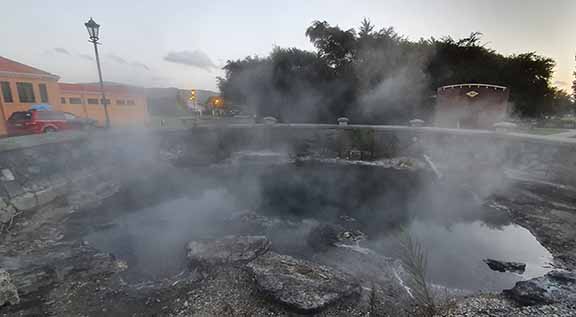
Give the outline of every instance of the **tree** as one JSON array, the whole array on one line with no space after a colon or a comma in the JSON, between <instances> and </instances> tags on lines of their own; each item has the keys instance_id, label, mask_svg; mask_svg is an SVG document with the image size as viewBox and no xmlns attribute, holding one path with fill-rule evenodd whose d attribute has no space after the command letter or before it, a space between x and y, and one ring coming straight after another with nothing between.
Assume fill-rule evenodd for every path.
<instances>
[{"instance_id":1,"label":"tree","mask_svg":"<svg viewBox=\"0 0 576 317\"><path fill-rule=\"evenodd\" d=\"M448 37L411 41L397 33L392 27L378 29L366 18L361 21L358 31L352 29L344 30L325 21L314 21L306 30L305 34L317 50L309 52L293 48L276 48L266 57L247 57L241 60L226 62L224 78L218 78L222 95L227 102L251 105L258 116L273 115L281 120L291 122L335 122L337 117L348 116L355 123L405 123L412 118L424 115L432 109L436 89L444 85L464 83L483 83L501 85L510 88L510 98L516 115L526 117L539 117L565 110L566 96L553 88L550 83L555 61L531 52L507 56L498 53L481 42L481 33L475 32L462 39Z\"/></svg>"},{"instance_id":2,"label":"tree","mask_svg":"<svg viewBox=\"0 0 576 317\"><path fill-rule=\"evenodd\" d=\"M365 18L364 17L360 24L358 35L360 39L370 37L373 33L373 31L375 27L370 21L369 19Z\"/></svg>"},{"instance_id":3,"label":"tree","mask_svg":"<svg viewBox=\"0 0 576 317\"><path fill-rule=\"evenodd\" d=\"M433 49L435 53L427 68L431 81L431 87L440 87L446 85L464 83L485 83L505 86L510 89L510 100L514 105L515 114L522 117L539 117L550 112L553 106L555 92L550 83L553 73L554 63L552 59L536 55L532 52L508 56L504 56L480 44L480 33L473 33L468 37L457 41L449 37L439 40L431 39L429 43Z\"/></svg>"},{"instance_id":4,"label":"tree","mask_svg":"<svg viewBox=\"0 0 576 317\"><path fill-rule=\"evenodd\" d=\"M555 63L552 59L536 55L534 52L516 55L513 55L505 59L502 67L500 79L502 84L510 88L510 97L511 101L514 105L514 110L516 114L522 117L530 117L535 118L554 113L554 99L557 91L550 84Z\"/></svg>"},{"instance_id":5,"label":"tree","mask_svg":"<svg viewBox=\"0 0 576 317\"><path fill-rule=\"evenodd\" d=\"M576 104L576 70L573 74L575 77L575 79L572 84L573 96L573 100ZM576 61L576 56L575 59Z\"/></svg>"},{"instance_id":6,"label":"tree","mask_svg":"<svg viewBox=\"0 0 576 317\"><path fill-rule=\"evenodd\" d=\"M552 100L552 106L548 110L546 114L551 115L558 115L563 116L561 115L573 114L574 108L574 104L572 100L571 95L565 91L560 89L554 89Z\"/></svg>"},{"instance_id":7,"label":"tree","mask_svg":"<svg viewBox=\"0 0 576 317\"><path fill-rule=\"evenodd\" d=\"M309 26L305 33L306 35L317 49L320 57L326 61L327 65L339 72L345 70L346 66L352 63L354 55L354 51L356 46L356 38L355 31L351 29L345 31L340 29L338 26L332 27L325 21L314 21L310 27Z\"/></svg>"}]
</instances>

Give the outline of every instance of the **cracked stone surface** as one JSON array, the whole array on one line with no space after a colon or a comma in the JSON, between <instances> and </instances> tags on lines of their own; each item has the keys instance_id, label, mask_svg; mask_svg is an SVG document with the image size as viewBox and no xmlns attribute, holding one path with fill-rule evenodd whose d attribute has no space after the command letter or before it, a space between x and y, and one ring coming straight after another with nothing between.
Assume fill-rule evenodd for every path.
<instances>
[{"instance_id":1,"label":"cracked stone surface","mask_svg":"<svg viewBox=\"0 0 576 317\"><path fill-rule=\"evenodd\" d=\"M7 305L5 304L15 305L19 303L20 301L19 297L18 292L15 285L13 284L11 279L10 274L3 269L0 269L0 306Z\"/></svg>"},{"instance_id":2,"label":"cracked stone surface","mask_svg":"<svg viewBox=\"0 0 576 317\"><path fill-rule=\"evenodd\" d=\"M538 277L530 280L517 282L515 286L509 290L505 290L504 294L520 304L528 306L531 305L560 303L565 302L576 304L576 273L570 272L553 271L541 277Z\"/></svg>"},{"instance_id":3,"label":"cracked stone surface","mask_svg":"<svg viewBox=\"0 0 576 317\"><path fill-rule=\"evenodd\" d=\"M214 265L221 265L246 263L265 253L270 249L271 243L269 239L263 236L228 236L222 239L205 241L191 241L187 247L187 256L192 265L198 265L204 267L208 267Z\"/></svg>"},{"instance_id":4,"label":"cracked stone surface","mask_svg":"<svg viewBox=\"0 0 576 317\"><path fill-rule=\"evenodd\" d=\"M274 301L287 306L298 311L307 313L316 312L323 309L327 306L349 296L360 294L360 287L352 276L322 265L288 256L271 252L258 258L247 265L255 277L258 289L267 297Z\"/></svg>"}]
</instances>

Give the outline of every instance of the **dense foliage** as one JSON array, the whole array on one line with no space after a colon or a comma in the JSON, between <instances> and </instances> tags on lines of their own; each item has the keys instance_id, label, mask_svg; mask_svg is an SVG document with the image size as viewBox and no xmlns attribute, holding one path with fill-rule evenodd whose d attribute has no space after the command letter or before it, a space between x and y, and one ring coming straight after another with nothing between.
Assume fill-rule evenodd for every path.
<instances>
[{"instance_id":1,"label":"dense foliage","mask_svg":"<svg viewBox=\"0 0 576 317\"><path fill-rule=\"evenodd\" d=\"M309 52L294 48L275 48L268 57L249 57L234 61L228 61L224 68L226 77L219 79L219 87L227 103L249 105L258 116L274 116L285 122L334 122L336 117L347 116L357 123L404 123L412 118L418 117L426 119L433 109L435 89L444 85L463 83L484 83L508 86L511 92L510 99L514 106L514 115L525 117L538 117L567 111L571 105L568 94L551 86L554 63L552 59L529 53L505 56L481 44L481 34L473 33L467 38L456 40L450 37L412 41L400 35L391 27L377 30L366 18L357 29L344 30L325 21L314 21L305 33L317 51Z\"/></svg>"},{"instance_id":2,"label":"dense foliage","mask_svg":"<svg viewBox=\"0 0 576 317\"><path fill-rule=\"evenodd\" d=\"M576 104L576 80L575 78L572 84L573 96L573 100ZM576 73L576 72L576 70L573 74L576 79ZM575 59L576 61L576 58Z\"/></svg>"}]
</instances>

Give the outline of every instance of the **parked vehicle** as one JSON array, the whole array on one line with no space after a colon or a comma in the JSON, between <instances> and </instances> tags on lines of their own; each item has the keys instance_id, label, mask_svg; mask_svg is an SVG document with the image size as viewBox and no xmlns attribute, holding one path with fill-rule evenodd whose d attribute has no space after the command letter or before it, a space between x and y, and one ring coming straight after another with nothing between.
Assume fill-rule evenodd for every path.
<instances>
[{"instance_id":1,"label":"parked vehicle","mask_svg":"<svg viewBox=\"0 0 576 317\"><path fill-rule=\"evenodd\" d=\"M88 118L82 118L68 112L50 111L43 111L31 110L29 111L19 111L12 113L7 122L8 135L14 135L33 134L54 132L64 130L78 130L96 126L96 120Z\"/></svg>"}]
</instances>

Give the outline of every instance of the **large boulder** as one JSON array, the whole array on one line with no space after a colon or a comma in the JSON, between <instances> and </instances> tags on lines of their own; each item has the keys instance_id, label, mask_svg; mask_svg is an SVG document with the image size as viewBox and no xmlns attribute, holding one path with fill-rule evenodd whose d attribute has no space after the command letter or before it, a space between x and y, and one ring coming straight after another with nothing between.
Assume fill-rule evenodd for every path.
<instances>
[{"instance_id":1,"label":"large boulder","mask_svg":"<svg viewBox=\"0 0 576 317\"><path fill-rule=\"evenodd\" d=\"M344 244L356 245L359 241L366 240L366 236L361 230L355 230L355 228L359 226L352 222L348 223L336 224L321 224L316 226L311 229L307 237L307 243L313 250L321 252L327 251L333 247Z\"/></svg>"},{"instance_id":2,"label":"large boulder","mask_svg":"<svg viewBox=\"0 0 576 317\"><path fill-rule=\"evenodd\" d=\"M340 233L346 231L342 226L330 224L322 224L312 228L310 232L307 237L307 243L312 249L316 251L323 252L335 246L335 244L339 242L339 238L338 237Z\"/></svg>"},{"instance_id":3,"label":"large boulder","mask_svg":"<svg viewBox=\"0 0 576 317\"><path fill-rule=\"evenodd\" d=\"M100 252L96 249L84 244L73 242L57 243L49 247L33 251L25 255L11 257L7 256L0 256L0 266L10 274L11 282L16 287L21 300L25 301L27 295L69 280L74 281L82 279L95 279L107 277L122 271L126 268L126 264L117 260L110 254Z\"/></svg>"},{"instance_id":4,"label":"large boulder","mask_svg":"<svg viewBox=\"0 0 576 317\"><path fill-rule=\"evenodd\" d=\"M492 270L500 272L515 272L520 274L524 273L526 266L526 264L518 262L509 262L501 261L493 259L485 259L484 261L489 267Z\"/></svg>"},{"instance_id":5,"label":"large boulder","mask_svg":"<svg viewBox=\"0 0 576 317\"><path fill-rule=\"evenodd\" d=\"M349 296L360 294L360 286L352 276L322 265L288 256L271 252L258 258L247 265L255 277L258 289L266 296L274 301L300 312L309 313L316 312L331 304Z\"/></svg>"},{"instance_id":6,"label":"large boulder","mask_svg":"<svg viewBox=\"0 0 576 317\"><path fill-rule=\"evenodd\" d=\"M14 305L19 303L20 301L16 287L12 282L9 273L2 269L0 269L0 306L5 306L3 305L9 304Z\"/></svg>"},{"instance_id":7,"label":"large boulder","mask_svg":"<svg viewBox=\"0 0 576 317\"><path fill-rule=\"evenodd\" d=\"M187 256L191 264L206 268L215 265L244 264L267 252L270 248L271 244L270 240L263 236L228 236L221 239L204 241L191 241L187 247Z\"/></svg>"},{"instance_id":8,"label":"large boulder","mask_svg":"<svg viewBox=\"0 0 576 317\"><path fill-rule=\"evenodd\" d=\"M576 273L568 272L553 271L541 277L535 278L530 280L517 282L513 288L508 290L504 290L503 293L520 304L526 306L530 305L549 304L564 302L576 303Z\"/></svg>"}]
</instances>

